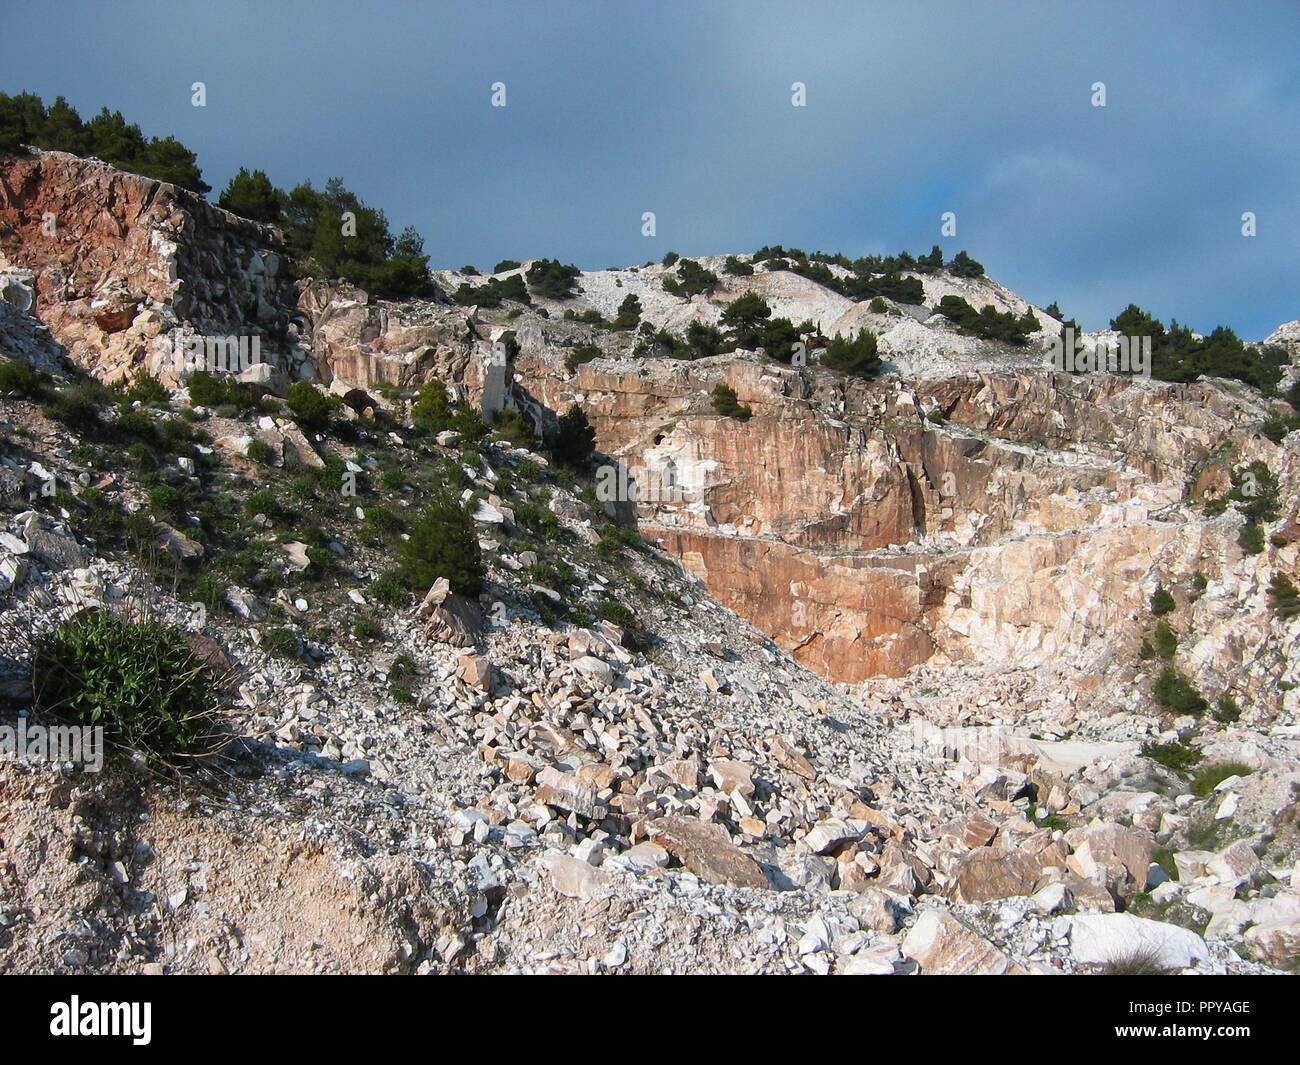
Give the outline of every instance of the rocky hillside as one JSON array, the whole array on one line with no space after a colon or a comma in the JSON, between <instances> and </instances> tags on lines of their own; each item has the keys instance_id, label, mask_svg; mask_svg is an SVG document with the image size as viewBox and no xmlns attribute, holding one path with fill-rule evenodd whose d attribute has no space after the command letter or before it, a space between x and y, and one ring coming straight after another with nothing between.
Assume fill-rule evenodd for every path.
<instances>
[{"instance_id":1,"label":"rocky hillside","mask_svg":"<svg viewBox=\"0 0 1300 1065\"><path fill-rule=\"evenodd\" d=\"M672 292L681 269L660 265L579 274L566 297L495 298L530 262L491 276L440 272L439 299L386 303L344 284L290 279L275 233L173 188L54 152L0 158L0 363L5 527L0 539L1 619L8 721L33 690L27 644L102 609L161 620L221 669L227 746L217 762L176 776L118 758L101 774L0 762L0 954L11 971L800 971L845 973L1292 969L1300 951L1298 618L1276 590L1298 574L1300 434L1266 434L1268 415L1290 409L1235 381L1185 384L1051 372L1045 347L1059 323L989 279L918 274L923 303L850 299L814 279L740 256L698 259L719 283L689 298ZM744 349L687 360L662 354L751 292L805 330L806 365ZM484 568L476 595L411 566L426 503L449 492L464 506ZM268 361L235 384L168 372L178 336L257 333ZM1040 322L1024 345L977 339L934 310L946 295ZM877 334L885 373L867 381L818 366L828 338ZM557 418L577 404L595 428L596 461L567 466L555 449ZM602 466L640 491L602 497ZM725 383L747 414L719 413L713 391ZM638 296L639 323L611 329L628 295ZM317 409L292 380L337 397Z\"/></svg>"}]
</instances>

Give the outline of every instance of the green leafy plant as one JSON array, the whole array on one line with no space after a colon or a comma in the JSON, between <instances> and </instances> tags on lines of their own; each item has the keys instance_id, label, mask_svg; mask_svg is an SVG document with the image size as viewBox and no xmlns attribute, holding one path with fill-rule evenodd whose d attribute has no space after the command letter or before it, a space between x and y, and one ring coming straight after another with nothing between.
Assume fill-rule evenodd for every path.
<instances>
[{"instance_id":1,"label":"green leafy plant","mask_svg":"<svg viewBox=\"0 0 1300 1065\"><path fill-rule=\"evenodd\" d=\"M206 660L192 649L183 630L155 621L134 619L103 609L84 611L33 642L34 709L77 724L104 726L106 737L119 746L136 751L153 760L170 763L179 758L212 753L222 745L218 718L226 703L222 692L225 679Z\"/></svg>"},{"instance_id":2,"label":"green leafy plant","mask_svg":"<svg viewBox=\"0 0 1300 1065\"><path fill-rule=\"evenodd\" d=\"M1172 666L1165 666L1153 686L1152 692L1158 704L1178 714L1202 714L1208 707L1208 703L1191 682Z\"/></svg>"},{"instance_id":3,"label":"green leafy plant","mask_svg":"<svg viewBox=\"0 0 1300 1065\"><path fill-rule=\"evenodd\" d=\"M1179 740L1164 743L1145 742L1141 748L1142 755L1181 775L1187 775L1202 761L1203 755L1200 750Z\"/></svg>"},{"instance_id":4,"label":"green leafy plant","mask_svg":"<svg viewBox=\"0 0 1300 1065\"><path fill-rule=\"evenodd\" d=\"M574 283L580 274L580 270L576 266L563 264L557 260L541 259L533 262L525 272L528 288L534 295L557 300L564 300L573 298L575 294L572 290Z\"/></svg>"},{"instance_id":5,"label":"green leafy plant","mask_svg":"<svg viewBox=\"0 0 1300 1065\"><path fill-rule=\"evenodd\" d=\"M1176 609L1176 603L1172 595L1161 583L1151 596L1150 607L1152 614L1158 617L1170 613Z\"/></svg>"},{"instance_id":6,"label":"green leafy plant","mask_svg":"<svg viewBox=\"0 0 1300 1065\"><path fill-rule=\"evenodd\" d=\"M1254 556L1259 554L1264 550L1265 542L1265 536L1263 527L1257 523L1248 521L1242 528L1238 537L1238 543L1246 556Z\"/></svg>"},{"instance_id":7,"label":"green leafy plant","mask_svg":"<svg viewBox=\"0 0 1300 1065\"><path fill-rule=\"evenodd\" d=\"M286 403L290 411L301 426L312 429L321 430L326 429L332 420L335 404L328 397L309 382L299 381L291 385L286 398Z\"/></svg>"},{"instance_id":8,"label":"green leafy plant","mask_svg":"<svg viewBox=\"0 0 1300 1065\"><path fill-rule=\"evenodd\" d=\"M438 578L447 577L453 591L465 596L476 597L484 585L485 571L472 519L450 494L437 494L427 505L410 527L408 540L402 542L398 549L399 572L406 586L422 595Z\"/></svg>"},{"instance_id":9,"label":"green leafy plant","mask_svg":"<svg viewBox=\"0 0 1300 1065\"><path fill-rule=\"evenodd\" d=\"M45 392L47 376L33 367L22 358L12 358L0 363L0 393L15 395L23 398L32 399L40 398Z\"/></svg>"},{"instance_id":10,"label":"green leafy plant","mask_svg":"<svg viewBox=\"0 0 1300 1065\"><path fill-rule=\"evenodd\" d=\"M872 377L880 371L882 363L878 355L878 347L876 335L864 329L852 340L839 336L832 339L821 358L821 365L862 377Z\"/></svg>"},{"instance_id":11,"label":"green leafy plant","mask_svg":"<svg viewBox=\"0 0 1300 1065\"><path fill-rule=\"evenodd\" d=\"M1197 771L1191 782L1191 790L1194 795L1203 798L1213 793L1218 785L1231 777L1250 775L1253 771L1250 766L1239 762L1221 762L1204 766Z\"/></svg>"},{"instance_id":12,"label":"green leafy plant","mask_svg":"<svg viewBox=\"0 0 1300 1065\"><path fill-rule=\"evenodd\" d=\"M552 444L552 452L556 460L571 469L582 470L589 465L595 450L595 432L581 407L574 403L559 419L558 428Z\"/></svg>"},{"instance_id":13,"label":"green leafy plant","mask_svg":"<svg viewBox=\"0 0 1300 1065\"><path fill-rule=\"evenodd\" d=\"M712 406L716 413L743 421L749 419L752 414L751 408L747 405L739 403L737 393L726 384L721 382L714 386L712 394Z\"/></svg>"},{"instance_id":14,"label":"green leafy plant","mask_svg":"<svg viewBox=\"0 0 1300 1065\"><path fill-rule=\"evenodd\" d=\"M1271 607L1280 617L1287 618L1293 617L1300 613L1300 592L1285 573L1278 571L1271 578L1268 590L1268 596Z\"/></svg>"},{"instance_id":15,"label":"green leafy plant","mask_svg":"<svg viewBox=\"0 0 1300 1065\"><path fill-rule=\"evenodd\" d=\"M1156 624L1153 637L1154 643L1154 649L1161 659L1170 660L1175 656L1178 645L1178 639L1176 634L1170 626L1162 620Z\"/></svg>"},{"instance_id":16,"label":"green leafy plant","mask_svg":"<svg viewBox=\"0 0 1300 1065\"><path fill-rule=\"evenodd\" d=\"M1220 695L1212 715L1216 721L1226 724L1234 723L1240 719L1241 713L1241 707L1234 697L1226 692Z\"/></svg>"},{"instance_id":17,"label":"green leafy plant","mask_svg":"<svg viewBox=\"0 0 1300 1065\"><path fill-rule=\"evenodd\" d=\"M565 362L566 369L571 373L576 371L578 367L603 355L603 351L597 345L586 343L580 343L573 346L566 355Z\"/></svg>"}]
</instances>

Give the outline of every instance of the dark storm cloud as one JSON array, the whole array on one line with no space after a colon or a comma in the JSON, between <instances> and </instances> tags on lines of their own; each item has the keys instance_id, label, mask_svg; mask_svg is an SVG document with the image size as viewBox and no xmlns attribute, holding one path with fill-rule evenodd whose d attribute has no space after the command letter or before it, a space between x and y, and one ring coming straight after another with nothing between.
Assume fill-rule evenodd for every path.
<instances>
[{"instance_id":1,"label":"dark storm cloud","mask_svg":"<svg viewBox=\"0 0 1300 1065\"><path fill-rule=\"evenodd\" d=\"M86 115L107 102L154 134L173 132L198 152L208 181L219 188L240 165L264 167L279 185L337 174L399 226L417 225L436 266L490 265L502 257L557 256L591 268L660 258L669 247L687 254L745 251L770 242L850 252L968 248L998 278L1037 302L1055 300L1089 327L1098 327L1130 300L1204 330L1222 321L1253 338L1300 314L1296 270L1300 252L1300 63L1300 6L1295 3L962 3L441 4L59 4L33 15L23 40L11 26L0 88L66 95ZM939 240L940 213L957 213L958 236ZM508 107L489 107L489 85L506 82ZM209 107L191 108L189 86L207 83ZM1242 211L1257 213L1259 236L1240 236ZM657 213L658 237L640 236L643 211ZM1092 108L1090 85L1105 81L1109 106ZM807 84L807 108L790 106L794 81Z\"/></svg>"}]
</instances>

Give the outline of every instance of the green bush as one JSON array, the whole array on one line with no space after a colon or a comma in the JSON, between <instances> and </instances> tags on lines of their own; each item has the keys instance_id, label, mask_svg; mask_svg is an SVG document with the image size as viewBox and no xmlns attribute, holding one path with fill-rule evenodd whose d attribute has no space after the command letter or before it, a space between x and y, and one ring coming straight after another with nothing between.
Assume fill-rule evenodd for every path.
<instances>
[{"instance_id":1,"label":"green bush","mask_svg":"<svg viewBox=\"0 0 1300 1065\"><path fill-rule=\"evenodd\" d=\"M169 392L158 379L148 373L144 373L137 377L126 390L125 397L128 402L139 402L147 404L168 402Z\"/></svg>"},{"instance_id":2,"label":"green bush","mask_svg":"<svg viewBox=\"0 0 1300 1065\"><path fill-rule=\"evenodd\" d=\"M1263 460L1256 460L1247 465L1234 469L1231 475L1233 485L1227 496L1250 523L1269 523L1280 517L1280 487L1277 479Z\"/></svg>"},{"instance_id":3,"label":"green bush","mask_svg":"<svg viewBox=\"0 0 1300 1065\"><path fill-rule=\"evenodd\" d=\"M108 740L162 762L186 754L206 753L218 746L217 717L224 703L220 690L225 678L216 675L211 666L191 649L184 631L162 623L129 619L103 609L84 611L33 643L34 709L77 724L103 726Z\"/></svg>"},{"instance_id":4,"label":"green bush","mask_svg":"<svg viewBox=\"0 0 1300 1065\"><path fill-rule=\"evenodd\" d=\"M1176 603L1172 594L1160 583L1151 597L1150 606L1152 614L1158 617L1169 613L1176 609Z\"/></svg>"},{"instance_id":5,"label":"green bush","mask_svg":"<svg viewBox=\"0 0 1300 1065\"><path fill-rule=\"evenodd\" d=\"M1234 723L1240 719L1241 713L1241 707L1234 697L1225 692L1218 699L1212 715L1216 721L1226 724Z\"/></svg>"},{"instance_id":6,"label":"green bush","mask_svg":"<svg viewBox=\"0 0 1300 1065\"><path fill-rule=\"evenodd\" d=\"M603 350L595 344L581 343L573 346L566 355L565 364L567 370L571 373L576 371L578 367L590 361L603 356Z\"/></svg>"},{"instance_id":7,"label":"green bush","mask_svg":"<svg viewBox=\"0 0 1300 1065\"><path fill-rule=\"evenodd\" d=\"M881 361L878 355L876 335L866 330L862 330L855 339L851 340L838 336L832 340L820 360L823 366L863 377L875 376L881 370Z\"/></svg>"},{"instance_id":8,"label":"green bush","mask_svg":"<svg viewBox=\"0 0 1300 1065\"><path fill-rule=\"evenodd\" d=\"M485 308L497 308L506 300L527 304L531 304L531 298L522 276L514 274L506 278L491 277L485 283L475 286L463 282L455 291L452 297L454 301L463 306L477 306Z\"/></svg>"},{"instance_id":9,"label":"green bush","mask_svg":"<svg viewBox=\"0 0 1300 1065\"><path fill-rule=\"evenodd\" d=\"M1266 437L1275 443L1281 444L1285 437L1300 425L1300 418L1273 413L1263 423L1261 430Z\"/></svg>"},{"instance_id":10,"label":"green bush","mask_svg":"<svg viewBox=\"0 0 1300 1065\"><path fill-rule=\"evenodd\" d=\"M282 508L276 496L268 490L260 490L251 494L244 502L244 511L250 517L260 514L273 519L282 513Z\"/></svg>"},{"instance_id":11,"label":"green bush","mask_svg":"<svg viewBox=\"0 0 1300 1065\"><path fill-rule=\"evenodd\" d=\"M752 411L749 405L739 404L737 393L725 383L718 383L714 388L712 394L712 407L718 414L744 421L751 417Z\"/></svg>"},{"instance_id":12,"label":"green bush","mask_svg":"<svg viewBox=\"0 0 1300 1065\"><path fill-rule=\"evenodd\" d=\"M984 265L971 258L965 250L960 250L948 264L948 271L956 277L969 278L976 278L984 275Z\"/></svg>"},{"instance_id":13,"label":"green bush","mask_svg":"<svg viewBox=\"0 0 1300 1065\"><path fill-rule=\"evenodd\" d=\"M251 388L226 376L218 376L206 371L196 371L188 378L187 385L191 404L212 408L231 406L240 411L251 410L256 404L256 399Z\"/></svg>"},{"instance_id":14,"label":"green bush","mask_svg":"<svg viewBox=\"0 0 1300 1065\"><path fill-rule=\"evenodd\" d=\"M1198 770L1191 782L1191 790L1194 795L1203 798L1212 794L1217 786L1231 777L1250 775L1253 771L1251 767L1241 762L1223 762L1205 766Z\"/></svg>"},{"instance_id":15,"label":"green bush","mask_svg":"<svg viewBox=\"0 0 1300 1065\"><path fill-rule=\"evenodd\" d=\"M112 395L98 382L81 381L58 392L41 408L46 417L60 422L72 429L81 432L90 432L101 427L100 408L111 402Z\"/></svg>"},{"instance_id":16,"label":"green bush","mask_svg":"<svg viewBox=\"0 0 1300 1065\"><path fill-rule=\"evenodd\" d=\"M493 429L496 434L503 437L516 447L535 448L538 442L532 421L518 409L503 409L496 412L493 419Z\"/></svg>"},{"instance_id":17,"label":"green bush","mask_svg":"<svg viewBox=\"0 0 1300 1065\"><path fill-rule=\"evenodd\" d=\"M754 272L753 265L738 259L734 256L727 256L723 268L726 273L733 276L752 276Z\"/></svg>"},{"instance_id":18,"label":"green bush","mask_svg":"<svg viewBox=\"0 0 1300 1065\"><path fill-rule=\"evenodd\" d=\"M0 393L16 395L23 398L34 399L43 395L45 389L46 375L38 371L22 358L12 358L0 363Z\"/></svg>"},{"instance_id":19,"label":"green bush","mask_svg":"<svg viewBox=\"0 0 1300 1065\"><path fill-rule=\"evenodd\" d=\"M402 607L410 600L408 591L401 581L400 574L394 571L386 571L374 580L369 587L370 596L373 600L381 605L389 607Z\"/></svg>"},{"instance_id":20,"label":"green bush","mask_svg":"<svg viewBox=\"0 0 1300 1065\"><path fill-rule=\"evenodd\" d=\"M1238 538L1238 544L1247 556L1259 555L1264 549L1265 543L1265 536L1263 527L1255 522L1247 522L1242 528Z\"/></svg>"},{"instance_id":21,"label":"green bush","mask_svg":"<svg viewBox=\"0 0 1300 1065\"><path fill-rule=\"evenodd\" d=\"M680 297L689 298L695 295L714 291L719 281L717 275L703 267L696 260L684 259L677 263L677 278L668 277L663 281L664 290Z\"/></svg>"},{"instance_id":22,"label":"green bush","mask_svg":"<svg viewBox=\"0 0 1300 1065\"><path fill-rule=\"evenodd\" d=\"M1040 323L1031 310L1027 310L1023 316L1017 316L1009 312L999 312L990 304L977 313L965 299L951 294L941 298L937 311L949 319L961 332L989 340L1000 341L1018 346L1026 345L1029 335L1039 329Z\"/></svg>"},{"instance_id":23,"label":"green bush","mask_svg":"<svg viewBox=\"0 0 1300 1065\"><path fill-rule=\"evenodd\" d=\"M597 616L601 619L613 623L627 632L631 632L639 629L639 623L635 615L629 608L615 600L603 600L597 608Z\"/></svg>"},{"instance_id":24,"label":"green bush","mask_svg":"<svg viewBox=\"0 0 1300 1065\"><path fill-rule=\"evenodd\" d=\"M286 397L286 404L298 423L305 428L322 430L328 427L333 417L334 406L331 399L307 381L298 381L291 386Z\"/></svg>"},{"instance_id":25,"label":"green bush","mask_svg":"<svg viewBox=\"0 0 1300 1065\"><path fill-rule=\"evenodd\" d=\"M262 440L254 439L248 445L245 453L249 459L261 465L271 465L275 457L274 449L268 444Z\"/></svg>"},{"instance_id":26,"label":"green bush","mask_svg":"<svg viewBox=\"0 0 1300 1065\"><path fill-rule=\"evenodd\" d=\"M1208 703L1191 682L1172 666L1165 666L1153 686L1152 693L1159 705L1177 714L1202 714L1208 707Z\"/></svg>"},{"instance_id":27,"label":"green bush","mask_svg":"<svg viewBox=\"0 0 1300 1065\"><path fill-rule=\"evenodd\" d=\"M1154 648L1161 658L1167 660L1172 659L1176 653L1178 644L1177 636L1169 625L1162 620L1156 624L1154 634Z\"/></svg>"},{"instance_id":28,"label":"green bush","mask_svg":"<svg viewBox=\"0 0 1300 1065\"><path fill-rule=\"evenodd\" d=\"M590 463L595 450L595 433L581 407L574 404L561 416L551 449L556 460L561 464L575 470L585 469Z\"/></svg>"},{"instance_id":29,"label":"green bush","mask_svg":"<svg viewBox=\"0 0 1300 1065\"><path fill-rule=\"evenodd\" d=\"M612 324L616 330L628 330L635 329L640 322L642 311L641 303L636 295L629 293L621 303Z\"/></svg>"},{"instance_id":30,"label":"green bush","mask_svg":"<svg viewBox=\"0 0 1300 1065\"><path fill-rule=\"evenodd\" d=\"M270 626L263 631L263 642L270 653L286 658L296 658L298 654L298 637L291 629L280 626Z\"/></svg>"},{"instance_id":31,"label":"green bush","mask_svg":"<svg viewBox=\"0 0 1300 1065\"><path fill-rule=\"evenodd\" d=\"M162 484L149 490L148 497L151 511L157 516L170 522L175 523L183 519L185 502L184 495L176 488L170 485Z\"/></svg>"},{"instance_id":32,"label":"green bush","mask_svg":"<svg viewBox=\"0 0 1300 1065\"><path fill-rule=\"evenodd\" d=\"M802 340L802 331L787 318L775 318L766 323L761 336L761 347L768 357L789 365L794 357L795 345Z\"/></svg>"},{"instance_id":33,"label":"green bush","mask_svg":"<svg viewBox=\"0 0 1300 1065\"><path fill-rule=\"evenodd\" d=\"M424 429L437 433L449 428L453 414L452 404L446 386L440 379L434 378L423 385L420 389L417 397L411 408L411 416L414 423Z\"/></svg>"},{"instance_id":34,"label":"green bush","mask_svg":"<svg viewBox=\"0 0 1300 1065\"><path fill-rule=\"evenodd\" d=\"M124 436L156 446L160 444L160 434L153 420L148 415L136 410L128 410L118 416L114 426L118 433Z\"/></svg>"},{"instance_id":35,"label":"green bush","mask_svg":"<svg viewBox=\"0 0 1300 1065\"><path fill-rule=\"evenodd\" d=\"M1141 750L1142 755L1181 775L1187 775L1203 758L1201 750L1176 740L1168 743L1156 743L1148 742L1143 744Z\"/></svg>"},{"instance_id":36,"label":"green bush","mask_svg":"<svg viewBox=\"0 0 1300 1065\"><path fill-rule=\"evenodd\" d=\"M528 288L534 295L549 299L562 300L573 298L575 294L571 289L581 271L575 266L563 264L556 260L542 259L533 262L525 272Z\"/></svg>"},{"instance_id":37,"label":"green bush","mask_svg":"<svg viewBox=\"0 0 1300 1065\"><path fill-rule=\"evenodd\" d=\"M762 331L765 322L771 318L771 309L764 298L757 293L749 292L732 301L722 312L721 323L732 331L735 342L739 347L750 350L755 350L762 346Z\"/></svg>"},{"instance_id":38,"label":"green bush","mask_svg":"<svg viewBox=\"0 0 1300 1065\"><path fill-rule=\"evenodd\" d=\"M402 542L398 549L399 573L407 586L422 596L436 580L443 577L447 578L453 591L469 597L478 596L486 576L473 520L451 495L439 494L429 503L410 527L408 540Z\"/></svg>"},{"instance_id":39,"label":"green bush","mask_svg":"<svg viewBox=\"0 0 1300 1065\"><path fill-rule=\"evenodd\" d=\"M353 636L359 640L379 641L385 638L381 626L371 618L363 615L357 618L352 629Z\"/></svg>"},{"instance_id":40,"label":"green bush","mask_svg":"<svg viewBox=\"0 0 1300 1065\"><path fill-rule=\"evenodd\" d=\"M1293 617L1300 613L1300 594L1294 584L1286 574L1279 571L1273 575L1269 584L1268 595L1271 607L1280 617L1287 618Z\"/></svg>"}]
</instances>

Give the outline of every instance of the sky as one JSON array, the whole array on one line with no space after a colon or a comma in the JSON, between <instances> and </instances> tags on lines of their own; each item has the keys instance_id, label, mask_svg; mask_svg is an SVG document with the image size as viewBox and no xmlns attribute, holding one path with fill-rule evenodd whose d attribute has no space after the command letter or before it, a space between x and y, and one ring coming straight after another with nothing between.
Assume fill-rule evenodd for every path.
<instances>
[{"instance_id":1,"label":"sky","mask_svg":"<svg viewBox=\"0 0 1300 1065\"><path fill-rule=\"evenodd\" d=\"M590 269L658 260L670 249L686 256L743 252L773 244L850 254L968 250L995 278L1041 306L1054 300L1086 328L1101 328L1130 301L1204 332L1222 323L1255 340L1300 313L1300 0L1262 2L1006 0L619 2L473 0L465 3L118 0L114 4L48 1L38 14L8 30L0 91L63 95L88 118L105 104L153 135L175 135L197 153L213 198L240 166L262 168L281 187L337 175L368 204L384 209L395 233L410 223L422 233L432 266L489 269L499 260L549 256ZM940 233L945 211L956 215L956 236ZM206 86L206 107L193 107L191 86ZM492 107L493 83L505 84L505 107ZM643 236L643 213L655 213L655 236ZM1243 236L1243 213L1254 213L1256 236ZM795 82L805 85L805 107L792 105Z\"/></svg>"}]
</instances>

